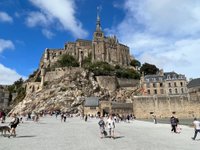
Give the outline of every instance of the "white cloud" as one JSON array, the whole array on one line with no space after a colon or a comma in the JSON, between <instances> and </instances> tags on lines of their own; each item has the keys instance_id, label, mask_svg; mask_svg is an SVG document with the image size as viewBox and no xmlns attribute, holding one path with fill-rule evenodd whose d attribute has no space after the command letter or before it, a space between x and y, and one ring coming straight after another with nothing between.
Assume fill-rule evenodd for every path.
<instances>
[{"instance_id":1,"label":"white cloud","mask_svg":"<svg viewBox=\"0 0 200 150\"><path fill-rule=\"evenodd\" d=\"M125 8L129 13L128 18L133 18L140 24L144 25L146 29L147 30L155 34L167 35L170 34L174 36L180 36L197 35L200 31L200 1L194 0L164 0L160 1L156 0L143 0L145 1L137 0L127 0L125 4Z\"/></svg>"},{"instance_id":2,"label":"white cloud","mask_svg":"<svg viewBox=\"0 0 200 150\"><path fill-rule=\"evenodd\" d=\"M185 74L188 78L195 77L200 77L200 73L197 71L200 70L198 59L200 58L198 54L200 47L200 1L194 0L164 0L160 1L156 0L126 0L123 8L126 14L124 18L120 24L116 27L110 29L111 33L115 33L121 41L130 47L132 52L142 63L147 62L152 63L156 65L160 68L162 68L166 71L170 71L174 70L178 73Z\"/></svg>"},{"instance_id":3,"label":"white cloud","mask_svg":"<svg viewBox=\"0 0 200 150\"><path fill-rule=\"evenodd\" d=\"M8 40L0 39L0 53L4 51L6 49L14 49L14 45L12 41Z\"/></svg>"},{"instance_id":4,"label":"white cloud","mask_svg":"<svg viewBox=\"0 0 200 150\"><path fill-rule=\"evenodd\" d=\"M52 27L53 26L57 28L59 27L67 31L70 31L73 35L74 36L80 38L86 37L88 33L82 28L82 24L81 23L75 16L75 5L74 1L70 0L53 0L49 1L43 0L30 0L31 3L40 9L40 11L36 12L31 12L28 17L26 21L28 25L33 27L34 26L38 25L42 25L45 29L50 26Z\"/></svg>"},{"instance_id":5,"label":"white cloud","mask_svg":"<svg viewBox=\"0 0 200 150\"><path fill-rule=\"evenodd\" d=\"M8 85L12 84L17 80L22 77L24 79L26 79L26 77L19 75L16 71L6 67L4 65L0 64L0 84L3 85Z\"/></svg>"},{"instance_id":6,"label":"white cloud","mask_svg":"<svg viewBox=\"0 0 200 150\"><path fill-rule=\"evenodd\" d=\"M55 34L50 31L46 29L43 29L42 31L43 35L49 39L51 39L54 35Z\"/></svg>"},{"instance_id":7,"label":"white cloud","mask_svg":"<svg viewBox=\"0 0 200 150\"><path fill-rule=\"evenodd\" d=\"M34 27L38 25L44 26L48 26L52 21L51 21L52 19L46 17L49 17L44 14L40 12L30 12L28 18L26 20L26 24L30 27Z\"/></svg>"},{"instance_id":8,"label":"white cloud","mask_svg":"<svg viewBox=\"0 0 200 150\"><path fill-rule=\"evenodd\" d=\"M13 21L12 17L8 15L8 14L4 12L0 12L0 22L5 22L12 23Z\"/></svg>"}]
</instances>

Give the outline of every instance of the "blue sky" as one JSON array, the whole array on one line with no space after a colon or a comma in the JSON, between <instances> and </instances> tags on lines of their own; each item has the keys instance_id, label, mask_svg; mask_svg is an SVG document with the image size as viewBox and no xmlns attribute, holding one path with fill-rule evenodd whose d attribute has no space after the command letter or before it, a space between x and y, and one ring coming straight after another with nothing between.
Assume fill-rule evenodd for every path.
<instances>
[{"instance_id":1,"label":"blue sky","mask_svg":"<svg viewBox=\"0 0 200 150\"><path fill-rule=\"evenodd\" d=\"M130 47L131 54L142 63L146 62L154 64L158 67L164 69L165 72L174 71L181 74L185 74L188 79L200 77L199 53L200 45L200 0L110 0L0 0L0 84L10 84L21 77L25 78L39 67L39 61L45 48L63 48L66 41L75 41L77 38L92 39L92 35L95 29L96 17L96 9L98 5L102 7L100 15L102 27L106 35L116 35L120 42L125 44Z\"/></svg>"}]
</instances>

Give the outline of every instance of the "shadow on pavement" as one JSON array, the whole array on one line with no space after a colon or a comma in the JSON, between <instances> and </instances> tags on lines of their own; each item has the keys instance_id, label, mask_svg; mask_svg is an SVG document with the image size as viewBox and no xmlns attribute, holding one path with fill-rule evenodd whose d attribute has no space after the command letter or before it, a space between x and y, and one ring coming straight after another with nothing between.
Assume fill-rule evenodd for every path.
<instances>
[{"instance_id":1,"label":"shadow on pavement","mask_svg":"<svg viewBox=\"0 0 200 150\"><path fill-rule=\"evenodd\" d=\"M104 138L109 138L115 139L124 138L126 136L116 136L113 138L111 136L107 136Z\"/></svg>"},{"instance_id":2,"label":"shadow on pavement","mask_svg":"<svg viewBox=\"0 0 200 150\"><path fill-rule=\"evenodd\" d=\"M34 135L26 135L22 136L18 136L15 138L28 138L37 137Z\"/></svg>"},{"instance_id":3,"label":"shadow on pavement","mask_svg":"<svg viewBox=\"0 0 200 150\"><path fill-rule=\"evenodd\" d=\"M115 139L124 138L126 136L115 136L114 140Z\"/></svg>"}]
</instances>

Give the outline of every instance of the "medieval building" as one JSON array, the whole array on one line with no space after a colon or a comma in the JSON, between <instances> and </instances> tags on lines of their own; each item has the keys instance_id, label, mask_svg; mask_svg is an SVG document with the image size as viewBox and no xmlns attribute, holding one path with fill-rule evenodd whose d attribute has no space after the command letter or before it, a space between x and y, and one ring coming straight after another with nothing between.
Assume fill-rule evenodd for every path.
<instances>
[{"instance_id":1,"label":"medieval building","mask_svg":"<svg viewBox=\"0 0 200 150\"><path fill-rule=\"evenodd\" d=\"M115 36L107 37L104 34L104 33L101 28L100 18L97 14L96 28L95 32L93 34L93 40L90 40L78 39L74 42L69 42L65 43L64 48L60 49L52 49L48 48L46 49L40 62L40 68L47 68L52 66L60 57L61 56L66 53L75 57L77 61L81 64L82 60L83 60L88 57L91 57L92 61L92 62L101 61L106 62L113 65L128 66L129 66L131 59L131 57L129 51L129 47L126 46L118 42L117 38Z\"/></svg>"},{"instance_id":2,"label":"medieval building","mask_svg":"<svg viewBox=\"0 0 200 150\"><path fill-rule=\"evenodd\" d=\"M142 94L145 95L183 95L188 93L187 88L187 81L185 76L174 72L168 72L164 73L162 69L158 74L142 76L141 79Z\"/></svg>"}]
</instances>

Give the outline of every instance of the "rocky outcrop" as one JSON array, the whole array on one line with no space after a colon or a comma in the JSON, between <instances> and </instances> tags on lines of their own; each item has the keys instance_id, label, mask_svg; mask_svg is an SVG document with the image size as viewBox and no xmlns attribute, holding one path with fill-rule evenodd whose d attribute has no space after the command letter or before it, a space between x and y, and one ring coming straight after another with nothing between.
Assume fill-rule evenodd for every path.
<instances>
[{"instance_id":1,"label":"rocky outcrop","mask_svg":"<svg viewBox=\"0 0 200 150\"><path fill-rule=\"evenodd\" d=\"M100 97L100 100L115 101L122 101L120 102L130 101L133 94L134 89L133 88L129 89L124 89L115 87L115 90L110 90L105 88L101 88L95 78L94 75L86 70L81 71L83 72L69 74L65 75L58 79L56 79L52 81L47 81L42 90L31 92L33 93L27 93L27 94L23 101L21 102L12 109L11 113L20 113L25 112L25 113L34 111L39 112L44 110L48 111L59 110L72 113L80 113L84 110L82 105L85 99L85 97L95 96ZM115 82L115 80L112 81Z\"/></svg>"}]
</instances>

